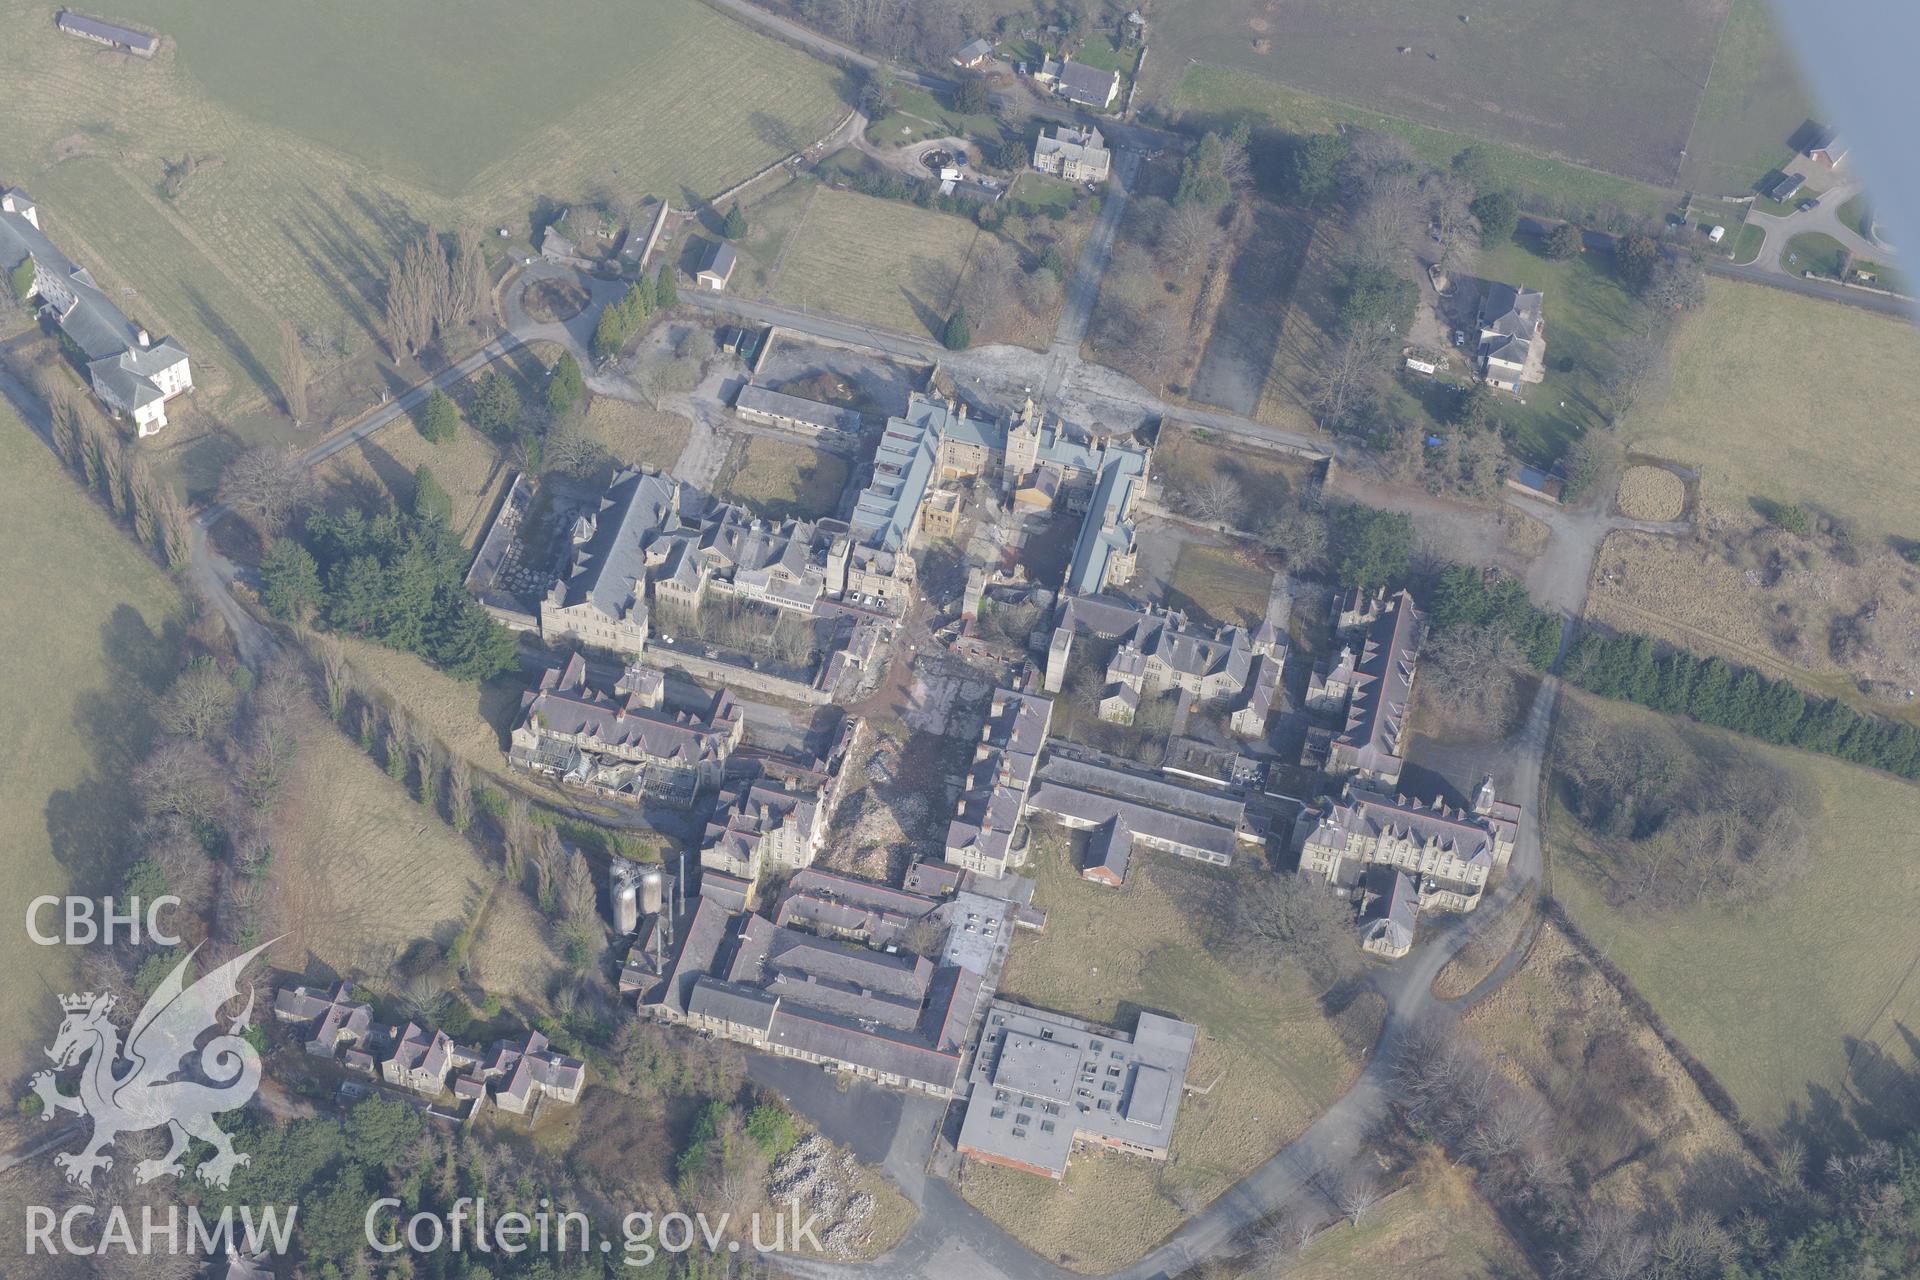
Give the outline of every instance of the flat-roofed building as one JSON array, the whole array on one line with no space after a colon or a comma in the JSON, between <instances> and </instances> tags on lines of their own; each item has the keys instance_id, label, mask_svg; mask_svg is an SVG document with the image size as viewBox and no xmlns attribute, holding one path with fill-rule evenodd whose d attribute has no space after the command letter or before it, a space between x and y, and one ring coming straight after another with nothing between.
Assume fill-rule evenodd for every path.
<instances>
[{"instance_id":1,"label":"flat-roofed building","mask_svg":"<svg viewBox=\"0 0 1920 1280\"><path fill-rule=\"evenodd\" d=\"M970 1075L971 1089L957 1144L961 1155L1055 1179L1064 1177L1073 1149L1080 1144L1164 1161L1169 1153L1198 1029L1190 1024L1143 1010L1131 1035L1059 1014L996 1000L989 1006L984 1032Z\"/></svg>"}]
</instances>

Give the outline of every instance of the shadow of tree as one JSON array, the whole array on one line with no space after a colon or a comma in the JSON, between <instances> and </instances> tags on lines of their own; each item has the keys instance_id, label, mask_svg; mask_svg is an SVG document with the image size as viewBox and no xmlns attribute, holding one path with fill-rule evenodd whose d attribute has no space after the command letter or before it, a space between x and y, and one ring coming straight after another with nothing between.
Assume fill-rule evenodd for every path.
<instances>
[{"instance_id":1,"label":"shadow of tree","mask_svg":"<svg viewBox=\"0 0 1920 1280\"><path fill-rule=\"evenodd\" d=\"M167 688L181 663L185 630L184 620L170 616L156 633L136 609L124 604L115 609L101 629L103 651L112 670L126 674L142 696L129 697L126 685L77 692L71 716L71 732L90 746L93 758L87 776L48 797L43 816L53 856L65 870L74 891L95 896L114 890L128 858L138 807L130 782L131 771L151 747L156 731L149 700Z\"/></svg>"}]
</instances>

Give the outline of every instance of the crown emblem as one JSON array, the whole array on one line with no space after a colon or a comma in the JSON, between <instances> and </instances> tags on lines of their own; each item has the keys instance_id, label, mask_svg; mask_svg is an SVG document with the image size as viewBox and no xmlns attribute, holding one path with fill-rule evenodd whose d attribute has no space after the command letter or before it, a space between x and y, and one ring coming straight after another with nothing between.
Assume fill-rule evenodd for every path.
<instances>
[{"instance_id":1,"label":"crown emblem","mask_svg":"<svg viewBox=\"0 0 1920 1280\"><path fill-rule=\"evenodd\" d=\"M87 1012L94 1006L96 995L92 992L60 996L60 1003L65 1012ZM112 1006L113 1000L110 995L103 999L101 1006L103 1012Z\"/></svg>"}]
</instances>

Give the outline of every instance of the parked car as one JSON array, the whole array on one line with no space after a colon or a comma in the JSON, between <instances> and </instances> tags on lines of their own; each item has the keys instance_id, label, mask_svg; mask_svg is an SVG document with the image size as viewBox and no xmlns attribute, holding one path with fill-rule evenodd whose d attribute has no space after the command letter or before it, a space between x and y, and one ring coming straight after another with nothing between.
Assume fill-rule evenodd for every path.
<instances>
[{"instance_id":1,"label":"parked car","mask_svg":"<svg viewBox=\"0 0 1920 1280\"><path fill-rule=\"evenodd\" d=\"M1818 207L1820 203L1820 197L1811 197L1800 202L1798 206L1799 211L1804 212L1812 211Z\"/></svg>"}]
</instances>

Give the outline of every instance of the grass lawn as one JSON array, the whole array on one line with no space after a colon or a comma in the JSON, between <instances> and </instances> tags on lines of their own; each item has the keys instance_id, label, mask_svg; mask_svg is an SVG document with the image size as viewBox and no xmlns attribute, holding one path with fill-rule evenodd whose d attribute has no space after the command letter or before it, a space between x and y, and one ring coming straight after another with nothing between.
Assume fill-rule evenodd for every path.
<instances>
[{"instance_id":1,"label":"grass lawn","mask_svg":"<svg viewBox=\"0 0 1920 1280\"><path fill-rule=\"evenodd\" d=\"M1096 33L1083 41L1071 56L1074 61L1104 70L1118 71L1122 74L1124 92L1125 78L1131 74L1137 58L1137 51L1107 33Z\"/></svg>"},{"instance_id":2,"label":"grass lawn","mask_svg":"<svg viewBox=\"0 0 1920 1280\"><path fill-rule=\"evenodd\" d=\"M196 359L196 378L224 410L236 410L301 364L315 377L377 344L382 282L404 243L426 225L446 229L462 221L527 234L536 197L573 205L603 190L668 197L677 204L714 194L827 131L845 110L837 91L839 72L694 0L653 0L642 21L617 0L562 0L541 10L539 29L567 34L537 39L525 8L497 0L368 6L333 0L302 6L249 6L230 0L131 0L112 15L164 31L169 45L149 64L59 34L43 12L10 7L0 54L0 171L38 197L49 233L111 287L137 288L130 308L181 339ZM161 191L167 168L191 151L199 167L175 197Z\"/></svg>"},{"instance_id":3,"label":"grass lawn","mask_svg":"<svg viewBox=\"0 0 1920 1280\"><path fill-rule=\"evenodd\" d=\"M1841 223L1856 234L1865 237L1867 217L1870 211L1870 199L1864 191L1855 195L1842 204L1835 213Z\"/></svg>"},{"instance_id":4,"label":"grass lawn","mask_svg":"<svg viewBox=\"0 0 1920 1280\"><path fill-rule=\"evenodd\" d=\"M1173 100L1180 115L1211 121L1248 120L1292 133L1328 132L1346 124L1402 136L1429 164L1444 167L1462 150L1478 144L1493 180L1521 192L1524 204L1598 223L1610 207L1637 217L1656 218L1673 203L1669 190L1498 141L1486 141L1466 133L1418 122L1406 116L1361 108L1266 81L1257 76L1216 66L1196 65L1187 71ZM1167 66L1158 49L1148 66Z\"/></svg>"},{"instance_id":5,"label":"grass lawn","mask_svg":"<svg viewBox=\"0 0 1920 1280\"><path fill-rule=\"evenodd\" d=\"M1190 542L1182 546L1170 579L1165 603L1214 623L1254 627L1264 618L1273 578L1270 571L1246 562L1235 548Z\"/></svg>"},{"instance_id":6,"label":"grass lawn","mask_svg":"<svg viewBox=\"0 0 1920 1280\"><path fill-rule=\"evenodd\" d=\"M1583 430L1604 428L1602 383L1613 362L1613 348L1626 337L1635 302L1615 275L1611 255L1588 252L1566 260L1550 260L1535 251L1531 243L1518 240L1481 252L1475 272L1481 280L1519 284L1543 292L1546 333L1546 377L1540 384L1522 384L1523 404L1505 395L1498 398L1497 417L1515 430L1514 446L1521 455L1545 465L1558 457ZM1563 371L1562 362L1570 358L1573 368Z\"/></svg>"},{"instance_id":7,"label":"grass lawn","mask_svg":"<svg viewBox=\"0 0 1920 1280\"><path fill-rule=\"evenodd\" d=\"M1709 278L1707 305L1683 321L1674 343L1669 392L1662 402L1633 417L1625 432L1635 449L1701 467L1706 500L1742 506L1755 497L1802 502L1853 520L1863 535L1920 536L1912 495L1920 489L1920 456L1912 446L1920 431L1920 340L1904 320L1758 285ZM1554 302L1548 294L1549 354L1553 353Z\"/></svg>"},{"instance_id":8,"label":"grass lawn","mask_svg":"<svg viewBox=\"0 0 1920 1280\"><path fill-rule=\"evenodd\" d=\"M1839 278L1849 253L1834 237L1819 232L1803 232L1788 240L1783 263L1796 273L1811 271L1819 275Z\"/></svg>"},{"instance_id":9,"label":"grass lawn","mask_svg":"<svg viewBox=\"0 0 1920 1280\"><path fill-rule=\"evenodd\" d=\"M1556 893L1577 925L1622 969L1683 1042L1726 1087L1749 1120L1762 1127L1779 1125L1848 1092L1872 1094L1885 1084L1883 1053L1914 1069L1904 1035L1920 1016L1920 982L1913 980L1920 949L1912 930L1863 923L1863 893L1870 894L1872 917L1883 922L1907 920L1920 908L1920 863L1914 859L1912 833L1920 822L1920 787L1823 757L1767 747L1743 738L1741 747L1806 775L1820 802L1814 851L1805 875L1740 912L1707 907L1652 916L1622 914L1606 904L1582 858L1576 823L1555 803L1547 818ZM1631 724L1654 719L1654 712L1571 694L1606 718Z\"/></svg>"},{"instance_id":10,"label":"grass lawn","mask_svg":"<svg viewBox=\"0 0 1920 1280\"><path fill-rule=\"evenodd\" d=\"M764 294L772 284L781 253L806 215L812 200L820 188L816 182L795 178L769 191L743 210L749 225L748 234L735 244L740 259L730 286L736 291L756 296ZM688 234L704 240L704 234L695 229Z\"/></svg>"},{"instance_id":11,"label":"grass lawn","mask_svg":"<svg viewBox=\"0 0 1920 1280\"><path fill-rule=\"evenodd\" d=\"M1357 1228L1343 1221L1324 1230L1310 1242L1284 1274L1291 1280L1403 1280L1406 1276L1428 1280L1481 1280L1485 1277L1530 1274L1523 1255L1464 1171L1429 1151L1411 1173L1408 1182L1372 1208Z\"/></svg>"},{"instance_id":12,"label":"grass lawn","mask_svg":"<svg viewBox=\"0 0 1920 1280\"><path fill-rule=\"evenodd\" d=\"M1736 193L1746 190L1756 178L1789 162L1795 154L1788 141L1814 110L1765 0L1732 0L1718 38L1711 67L1686 146L1679 182L1701 193Z\"/></svg>"},{"instance_id":13,"label":"grass lawn","mask_svg":"<svg viewBox=\"0 0 1920 1280\"><path fill-rule=\"evenodd\" d=\"M1226 872L1171 871L1153 854L1136 861L1127 886L1117 891L1080 880L1059 832L1042 830L1031 867L1050 917L1046 932L1015 945L1001 987L1002 995L1129 1031L1140 1008L1169 1012L1198 1024L1202 1033L1188 1082L1211 1091L1185 1099L1165 1166L1115 1155L1076 1153L1063 1182L970 1162L962 1173L962 1194L1038 1252L1082 1270L1120 1266L1142 1255L1187 1215L1182 1205L1205 1204L1293 1137L1346 1088L1358 1066L1357 1046L1371 1040L1371 1028L1337 1028L1313 995L1298 985L1265 983L1235 972L1204 948L1182 899L1166 886L1182 874L1268 875L1256 858ZM1359 1017L1361 1005L1341 1017Z\"/></svg>"},{"instance_id":14,"label":"grass lawn","mask_svg":"<svg viewBox=\"0 0 1920 1280\"><path fill-rule=\"evenodd\" d=\"M0 633L13 675L0 684L0 721L9 726L0 750L0 810L9 818L0 837L0 862L19 912L30 898L43 894L114 892L109 867L120 865L132 816L123 771L148 730L142 674L153 670L159 636L182 605L182 596L159 567L61 470L53 455L4 404L0 403L0 587ZM61 1013L52 995L71 990L78 949L34 945L17 913L0 939L0 958L13 978L0 1011L14 1033L0 1052L0 1079L12 1083L51 1038Z\"/></svg>"},{"instance_id":15,"label":"grass lawn","mask_svg":"<svg viewBox=\"0 0 1920 1280\"><path fill-rule=\"evenodd\" d=\"M1036 172L1025 172L1020 175L1006 198L1013 207L1030 216L1035 215L1047 216L1051 209L1069 209L1079 192L1074 184L1056 177Z\"/></svg>"},{"instance_id":16,"label":"grass lawn","mask_svg":"<svg viewBox=\"0 0 1920 1280\"><path fill-rule=\"evenodd\" d=\"M993 145L1003 138L1003 130L999 119L990 112L969 115L954 110L947 101L924 88L906 84L898 84L895 110L868 126L867 138L877 145L905 145L937 137L958 136Z\"/></svg>"},{"instance_id":17,"label":"grass lawn","mask_svg":"<svg viewBox=\"0 0 1920 1280\"><path fill-rule=\"evenodd\" d=\"M1733 244L1730 255L1734 263L1743 265L1752 263L1758 257L1765 240L1765 230L1758 225L1748 224L1742 226Z\"/></svg>"},{"instance_id":18,"label":"grass lawn","mask_svg":"<svg viewBox=\"0 0 1920 1280\"><path fill-rule=\"evenodd\" d=\"M773 301L815 308L911 333L939 336L979 229L961 217L925 210L904 202L870 197L847 191L824 189L817 194L803 224L786 250L786 258L770 290Z\"/></svg>"},{"instance_id":19,"label":"grass lawn","mask_svg":"<svg viewBox=\"0 0 1920 1280\"><path fill-rule=\"evenodd\" d=\"M742 503L756 514L769 519L817 519L835 512L848 479L848 463L839 455L758 434L745 436L736 446L729 467L716 488L721 496Z\"/></svg>"}]
</instances>

